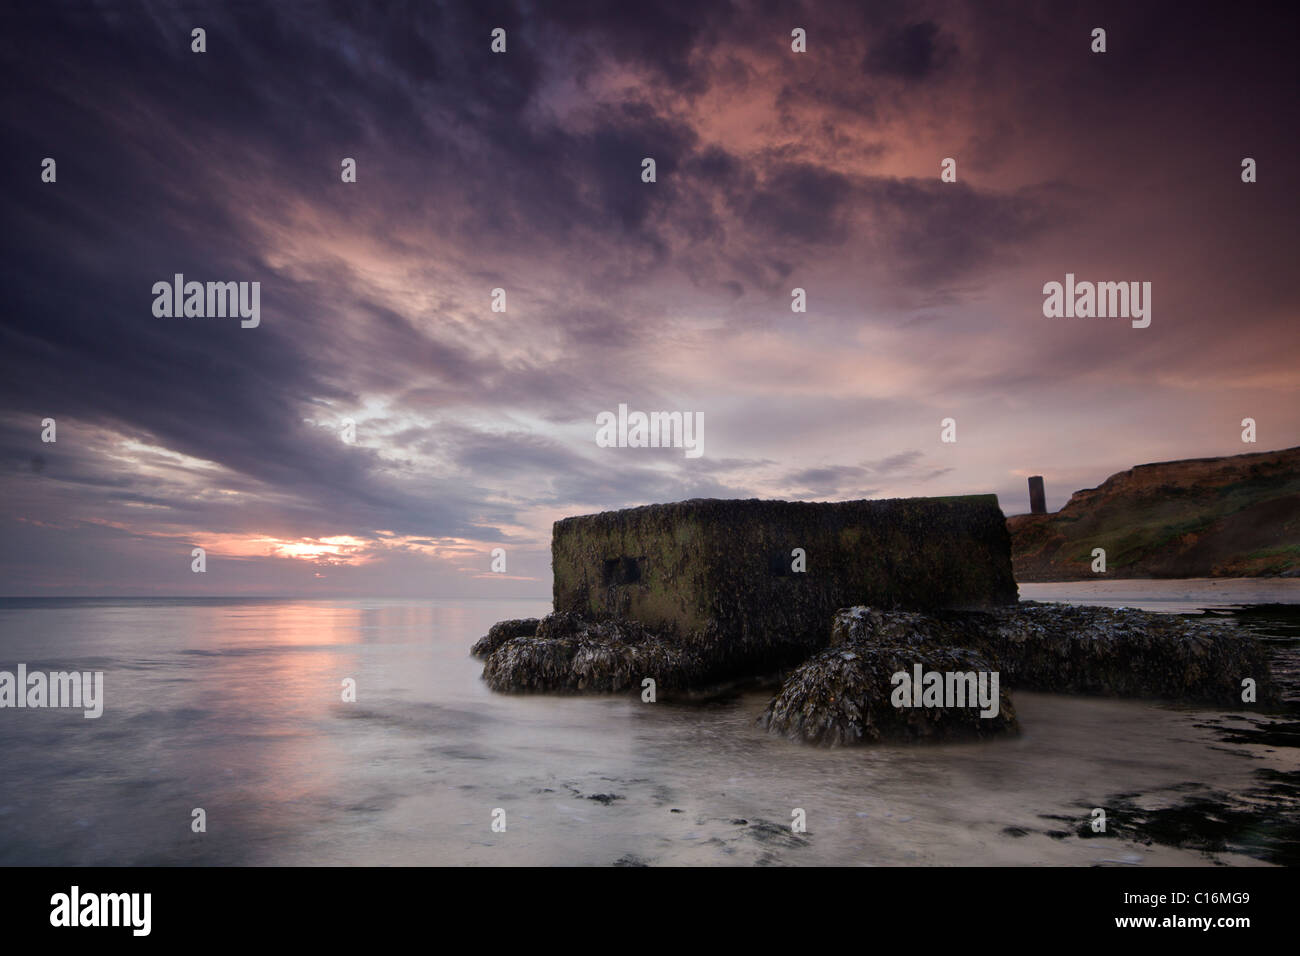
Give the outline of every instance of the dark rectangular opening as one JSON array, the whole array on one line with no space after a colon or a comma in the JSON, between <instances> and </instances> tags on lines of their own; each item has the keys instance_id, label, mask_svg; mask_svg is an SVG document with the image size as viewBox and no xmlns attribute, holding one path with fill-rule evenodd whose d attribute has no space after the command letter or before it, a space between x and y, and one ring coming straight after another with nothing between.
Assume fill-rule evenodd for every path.
<instances>
[{"instance_id":1,"label":"dark rectangular opening","mask_svg":"<svg viewBox=\"0 0 1300 956\"><path fill-rule=\"evenodd\" d=\"M605 587L632 584L639 582L642 576L642 564L645 558L635 558L624 556L604 560L603 574Z\"/></svg>"}]
</instances>

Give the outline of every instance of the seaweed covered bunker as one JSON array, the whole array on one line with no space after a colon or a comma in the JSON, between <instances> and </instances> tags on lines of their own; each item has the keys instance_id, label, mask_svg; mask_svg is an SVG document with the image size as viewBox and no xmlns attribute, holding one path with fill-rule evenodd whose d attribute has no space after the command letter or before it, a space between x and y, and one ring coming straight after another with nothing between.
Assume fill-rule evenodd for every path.
<instances>
[{"instance_id":1,"label":"seaweed covered bunker","mask_svg":"<svg viewBox=\"0 0 1300 956\"><path fill-rule=\"evenodd\" d=\"M1016 603L1017 591L1011 568L1009 533L995 495L813 503L758 500L699 499L562 519L553 525L554 610L591 620L618 618L641 622L711 655L775 662L826 645L830 620L838 609L861 604L886 609L982 608Z\"/></svg>"}]
</instances>

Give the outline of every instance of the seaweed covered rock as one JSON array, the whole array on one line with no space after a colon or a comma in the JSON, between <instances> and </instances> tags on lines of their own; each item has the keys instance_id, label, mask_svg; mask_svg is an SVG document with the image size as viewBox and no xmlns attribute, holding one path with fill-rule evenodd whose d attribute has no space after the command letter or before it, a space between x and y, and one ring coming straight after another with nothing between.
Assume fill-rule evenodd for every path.
<instances>
[{"instance_id":1,"label":"seaweed covered rock","mask_svg":"<svg viewBox=\"0 0 1300 956\"><path fill-rule=\"evenodd\" d=\"M1265 647L1253 636L1220 624L1196 622L1178 616L1126 609L1023 602L1016 606L981 612L939 611L929 614L884 611L863 607L843 609L836 614L831 629L832 646L858 642L920 646L966 647L978 650L998 667L1007 686L1035 690L1129 697L1155 697L1233 707L1242 705L1242 679L1254 679L1258 704L1266 705L1275 700Z\"/></svg>"},{"instance_id":2,"label":"seaweed covered rock","mask_svg":"<svg viewBox=\"0 0 1300 956\"><path fill-rule=\"evenodd\" d=\"M838 745L883 742L934 742L985 737L1019 731L1011 700L993 677L994 666L975 652L961 648L925 647L912 643L899 644L858 642L830 647L810 658L790 675L759 721L772 732L815 744ZM926 706L921 687L911 686L918 673L938 675L947 696L937 696L938 706ZM898 693L905 682L908 688L905 702ZM980 690L988 706L981 706Z\"/></svg>"},{"instance_id":3,"label":"seaweed covered rock","mask_svg":"<svg viewBox=\"0 0 1300 956\"><path fill-rule=\"evenodd\" d=\"M1136 610L1025 602L1013 610L993 612L996 623L982 646L1000 659L1008 684L1022 688L1114 696L1155 697L1241 708L1244 679L1254 680L1258 705L1270 705L1276 701L1266 649L1254 636L1224 624L1192 621L1182 617Z\"/></svg>"},{"instance_id":4,"label":"seaweed covered rock","mask_svg":"<svg viewBox=\"0 0 1300 956\"><path fill-rule=\"evenodd\" d=\"M526 619L511 619L496 623L489 629L488 634L478 640L472 647L470 652L472 656L483 658L489 655L508 640L517 637L534 636L541 622L536 617Z\"/></svg>"},{"instance_id":5,"label":"seaweed covered rock","mask_svg":"<svg viewBox=\"0 0 1300 956\"><path fill-rule=\"evenodd\" d=\"M905 611L886 611L876 608L857 606L838 610L832 620L830 642L831 646L867 641L880 644L943 645L965 646L962 639L954 641L951 634L944 635L944 639L936 639L946 622L932 615ZM974 618L968 614L955 617L956 622L974 622Z\"/></svg>"},{"instance_id":6,"label":"seaweed covered rock","mask_svg":"<svg viewBox=\"0 0 1300 956\"><path fill-rule=\"evenodd\" d=\"M644 677L655 679L657 688L684 689L703 682L707 677L705 665L697 655L638 622L615 620L592 622L562 612L542 618L533 635L506 638L488 654L482 677L496 691L616 692L639 688Z\"/></svg>"}]
</instances>

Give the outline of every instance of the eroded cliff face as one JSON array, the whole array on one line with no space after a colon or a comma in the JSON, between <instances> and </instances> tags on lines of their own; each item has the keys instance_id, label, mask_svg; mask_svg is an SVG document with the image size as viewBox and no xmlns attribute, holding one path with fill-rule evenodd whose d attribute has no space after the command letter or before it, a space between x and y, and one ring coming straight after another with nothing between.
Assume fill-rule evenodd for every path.
<instances>
[{"instance_id":1,"label":"eroded cliff face","mask_svg":"<svg viewBox=\"0 0 1300 956\"><path fill-rule=\"evenodd\" d=\"M1008 519L1017 582L1094 579L1104 576L1092 571L1094 548L1105 549L1107 577L1238 577L1300 574L1300 451L1299 447L1279 451L1140 465L1110 477L1098 487L1076 492L1064 508L1054 514L1013 516Z\"/></svg>"}]
</instances>

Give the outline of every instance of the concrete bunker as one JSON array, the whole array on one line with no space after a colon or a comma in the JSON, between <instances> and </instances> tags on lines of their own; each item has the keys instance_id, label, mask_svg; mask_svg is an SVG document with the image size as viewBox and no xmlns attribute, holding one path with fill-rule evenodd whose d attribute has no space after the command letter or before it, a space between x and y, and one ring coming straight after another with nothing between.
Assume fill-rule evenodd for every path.
<instances>
[{"instance_id":1,"label":"concrete bunker","mask_svg":"<svg viewBox=\"0 0 1300 956\"><path fill-rule=\"evenodd\" d=\"M626 619L641 622L685 644L713 653L774 660L826 644L830 617L840 608L861 604L902 609L975 608L1014 604L1017 598L1005 520L994 494L956 497L868 500L828 503L701 499L567 518L554 524L552 548L554 610L590 620Z\"/></svg>"}]
</instances>

